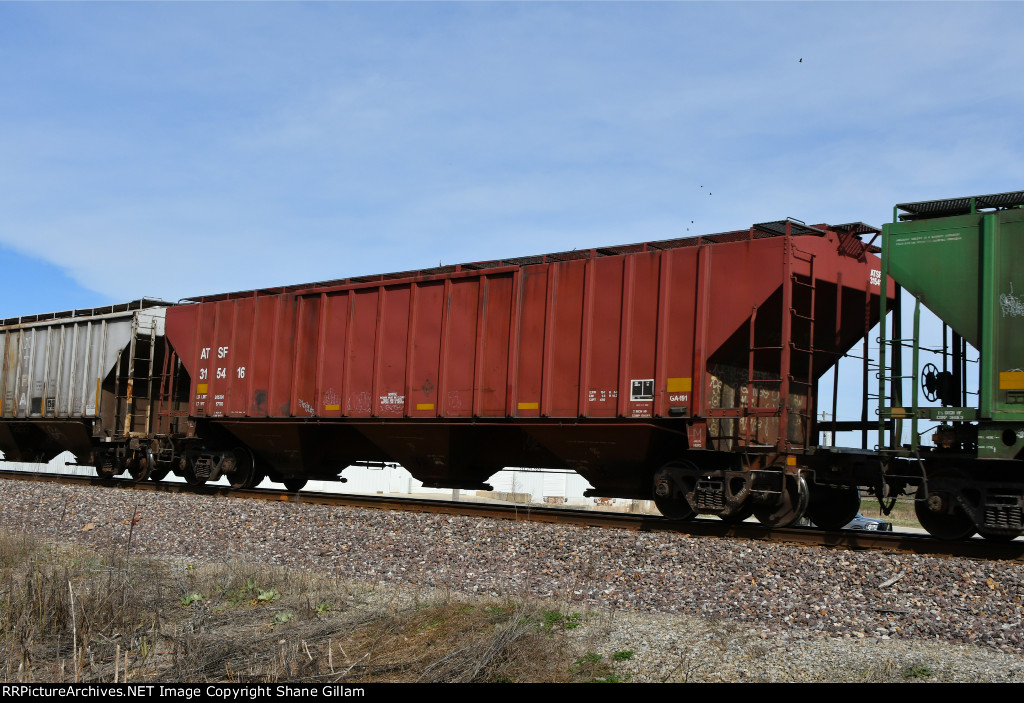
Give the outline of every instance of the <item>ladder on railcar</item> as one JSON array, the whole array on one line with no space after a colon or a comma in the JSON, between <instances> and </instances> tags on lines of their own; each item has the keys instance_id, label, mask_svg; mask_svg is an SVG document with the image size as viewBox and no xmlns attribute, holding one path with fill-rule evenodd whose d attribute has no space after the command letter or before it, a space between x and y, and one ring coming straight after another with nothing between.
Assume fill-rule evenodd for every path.
<instances>
[{"instance_id":1,"label":"ladder on railcar","mask_svg":"<svg viewBox=\"0 0 1024 703\"><path fill-rule=\"evenodd\" d=\"M757 306L753 309L750 320L750 348L747 371L747 416L745 442L747 446L752 446L752 424L761 417L778 417L776 447L780 453L785 453L795 447L810 447L813 428L815 400L814 361L815 347L815 315L817 288L814 268L816 255L797 248L791 237L786 237L785 242L781 311L781 337L777 345L758 345L756 339ZM755 359L757 352L777 352L779 356L779 378L757 378ZM777 386L779 390L778 407L757 408L764 385ZM806 389L802 410L791 407L790 396L793 385ZM795 373L794 352L806 355L806 373ZM794 271L796 261L805 262L809 270L806 279ZM790 425L794 416L800 419L796 442L791 436ZM806 346L797 346L797 330L806 333ZM794 288L805 291L805 296L794 295ZM806 300L806 309L797 307L801 300Z\"/></svg>"},{"instance_id":2,"label":"ladder on railcar","mask_svg":"<svg viewBox=\"0 0 1024 703\"><path fill-rule=\"evenodd\" d=\"M157 316L149 315L140 323L143 313L138 313L133 317L131 337L127 352L127 370L124 375L120 372L124 350L119 352L117 361L114 390L116 422L120 423L120 435L124 437L150 434L152 430L152 407L157 376L154 372L154 362L156 354Z\"/></svg>"},{"instance_id":3,"label":"ladder on railcar","mask_svg":"<svg viewBox=\"0 0 1024 703\"><path fill-rule=\"evenodd\" d=\"M802 377L794 372L792 358L786 378L790 385L802 386L806 389L804 406L800 409L792 408L789 402L784 403L780 420L780 433L784 425L786 429L785 439L789 447L789 416L798 416L802 439L802 446L806 448L812 444L812 432L814 420L815 396L814 366L815 312L817 288L814 269L815 255L792 246L792 255L795 260L807 262L809 275L806 282L792 270L789 273L789 282L792 292L794 285L807 291L808 308L805 313L798 309L796 300L792 301L790 308L791 323L790 340L791 351L807 355L806 374ZM796 325L805 325L807 345L805 349L798 346L798 338L794 331ZM789 397L788 391L784 396ZM837 295L842 293L837 290Z\"/></svg>"}]
</instances>

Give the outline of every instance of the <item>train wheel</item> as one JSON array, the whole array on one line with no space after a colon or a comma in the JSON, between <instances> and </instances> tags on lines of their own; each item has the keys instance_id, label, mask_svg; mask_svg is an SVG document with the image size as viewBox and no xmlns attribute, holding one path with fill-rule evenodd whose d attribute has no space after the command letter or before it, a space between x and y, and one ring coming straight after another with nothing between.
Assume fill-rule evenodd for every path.
<instances>
[{"instance_id":1,"label":"train wheel","mask_svg":"<svg viewBox=\"0 0 1024 703\"><path fill-rule=\"evenodd\" d=\"M938 539L952 541L965 539L972 536L977 530L975 523L956 501L958 487L965 478L961 472L951 469L941 469L927 475L928 495L927 499L915 501L915 515L922 526L929 534Z\"/></svg>"},{"instance_id":2,"label":"train wheel","mask_svg":"<svg viewBox=\"0 0 1024 703\"><path fill-rule=\"evenodd\" d=\"M922 527L931 535L939 539L952 541L965 539L971 536L977 531L972 519L958 506L954 507L952 513L942 513L932 509L928 506L935 494L926 501L915 501L915 514Z\"/></svg>"},{"instance_id":3,"label":"train wheel","mask_svg":"<svg viewBox=\"0 0 1024 703\"><path fill-rule=\"evenodd\" d=\"M697 467L689 461L680 460L670 462L664 465L654 476L654 501L657 508L666 518L674 520L690 520L696 515L696 511L687 498L687 493L693 490L692 474L697 471Z\"/></svg>"},{"instance_id":4,"label":"train wheel","mask_svg":"<svg viewBox=\"0 0 1024 703\"><path fill-rule=\"evenodd\" d=\"M172 466L169 462L158 463L155 458L156 454L161 453L162 446L159 440L147 447L146 454L149 464L149 479L155 482L161 482L172 470Z\"/></svg>"},{"instance_id":5,"label":"train wheel","mask_svg":"<svg viewBox=\"0 0 1024 703\"><path fill-rule=\"evenodd\" d=\"M307 483L307 479L297 478L285 479L283 483L287 490L291 492L298 492L304 488Z\"/></svg>"},{"instance_id":6,"label":"train wheel","mask_svg":"<svg viewBox=\"0 0 1024 703\"><path fill-rule=\"evenodd\" d=\"M260 484L267 477L265 471L258 466L255 466L250 479L246 483L245 488L250 489L254 488Z\"/></svg>"},{"instance_id":7,"label":"train wheel","mask_svg":"<svg viewBox=\"0 0 1024 703\"><path fill-rule=\"evenodd\" d=\"M861 500L859 490L855 488L838 488L816 485L811 486L807 516L817 527L828 530L838 530L854 519L860 510Z\"/></svg>"},{"instance_id":8,"label":"train wheel","mask_svg":"<svg viewBox=\"0 0 1024 703\"><path fill-rule=\"evenodd\" d=\"M775 528L786 527L794 524L803 516L809 501L809 487L804 477L787 474L785 478L785 487L776 503L755 505L753 511L754 515L760 523L766 526Z\"/></svg>"},{"instance_id":9,"label":"train wheel","mask_svg":"<svg viewBox=\"0 0 1024 703\"><path fill-rule=\"evenodd\" d=\"M96 471L99 478L106 479L113 478L117 472L113 465L109 462L103 462L102 464L96 467Z\"/></svg>"},{"instance_id":10,"label":"train wheel","mask_svg":"<svg viewBox=\"0 0 1024 703\"><path fill-rule=\"evenodd\" d=\"M234 450L236 465L236 469L229 477L230 486L234 489L251 488L253 479L256 473L255 462L251 453L245 448L239 447Z\"/></svg>"},{"instance_id":11,"label":"train wheel","mask_svg":"<svg viewBox=\"0 0 1024 703\"><path fill-rule=\"evenodd\" d=\"M263 460L255 457L255 461L254 472L252 481L252 485L247 487L252 488L257 487L264 479L268 479L273 482L282 483L281 477L275 473L269 464Z\"/></svg>"},{"instance_id":12,"label":"train wheel","mask_svg":"<svg viewBox=\"0 0 1024 703\"><path fill-rule=\"evenodd\" d=\"M143 481L147 480L151 472L152 464L152 458L151 454L147 452L140 455L128 462L128 471L134 481Z\"/></svg>"},{"instance_id":13,"label":"train wheel","mask_svg":"<svg viewBox=\"0 0 1024 703\"><path fill-rule=\"evenodd\" d=\"M984 530L979 530L978 533L986 540L998 543L1006 543L1012 541L1022 534L1021 532L1001 533L997 533Z\"/></svg>"},{"instance_id":14,"label":"train wheel","mask_svg":"<svg viewBox=\"0 0 1024 703\"><path fill-rule=\"evenodd\" d=\"M183 459L184 465L180 473L188 485L195 486L200 486L206 484L206 479L201 477L197 476L191 462Z\"/></svg>"},{"instance_id":15,"label":"train wheel","mask_svg":"<svg viewBox=\"0 0 1024 703\"><path fill-rule=\"evenodd\" d=\"M254 474L251 480L247 483L245 487L250 489L255 488L261 484L266 477L264 474L257 469Z\"/></svg>"},{"instance_id":16,"label":"train wheel","mask_svg":"<svg viewBox=\"0 0 1024 703\"><path fill-rule=\"evenodd\" d=\"M685 498L672 499L655 497L654 501L656 506L663 516L672 520L691 520L696 514L696 513Z\"/></svg>"}]
</instances>

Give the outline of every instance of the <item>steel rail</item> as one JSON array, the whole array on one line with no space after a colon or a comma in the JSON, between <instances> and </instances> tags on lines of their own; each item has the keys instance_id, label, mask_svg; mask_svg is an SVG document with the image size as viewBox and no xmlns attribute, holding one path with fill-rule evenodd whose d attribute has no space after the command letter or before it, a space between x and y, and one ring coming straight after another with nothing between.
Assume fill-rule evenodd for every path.
<instances>
[{"instance_id":1,"label":"steel rail","mask_svg":"<svg viewBox=\"0 0 1024 703\"><path fill-rule=\"evenodd\" d=\"M852 550L878 551L991 560L1024 561L1024 541L1000 543L979 538L960 541L942 541L923 534L843 530L827 531L809 527L769 528L754 522L732 524L713 518L699 518L687 521L674 521L659 516L543 506L471 502L392 496L310 492L297 493L271 489L234 489L221 485L191 486L185 483L142 481L115 478L111 479L61 474L0 470L0 479L97 486L125 490L136 490L276 501L300 504L356 507L375 509L413 511L520 521L555 523L625 530L672 532L686 535L779 542Z\"/></svg>"}]
</instances>

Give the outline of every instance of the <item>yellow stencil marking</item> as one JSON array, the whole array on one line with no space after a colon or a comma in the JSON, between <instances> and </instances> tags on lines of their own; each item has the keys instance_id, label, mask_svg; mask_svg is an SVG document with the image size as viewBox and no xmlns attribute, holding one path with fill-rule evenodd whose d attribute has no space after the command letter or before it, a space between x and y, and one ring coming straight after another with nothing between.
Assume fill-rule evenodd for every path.
<instances>
[{"instance_id":1,"label":"yellow stencil marking","mask_svg":"<svg viewBox=\"0 0 1024 703\"><path fill-rule=\"evenodd\" d=\"M692 389L692 378L688 377L686 378L667 378L666 387L666 391L669 393L675 393L690 392Z\"/></svg>"},{"instance_id":2,"label":"yellow stencil marking","mask_svg":"<svg viewBox=\"0 0 1024 703\"><path fill-rule=\"evenodd\" d=\"M1024 390L1024 372L1001 372L999 375L999 388L1002 390Z\"/></svg>"}]
</instances>

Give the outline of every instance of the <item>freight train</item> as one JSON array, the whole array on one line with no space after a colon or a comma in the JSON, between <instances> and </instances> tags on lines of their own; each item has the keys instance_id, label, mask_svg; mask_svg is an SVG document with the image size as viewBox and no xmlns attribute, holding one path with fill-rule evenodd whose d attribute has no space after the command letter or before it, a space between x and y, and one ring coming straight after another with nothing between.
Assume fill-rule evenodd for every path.
<instances>
[{"instance_id":1,"label":"freight train","mask_svg":"<svg viewBox=\"0 0 1024 703\"><path fill-rule=\"evenodd\" d=\"M488 478L506 466L571 469L586 477L594 495L653 500L666 517L682 521L700 514L786 527L806 515L820 528L839 528L859 511L862 494L875 497L887 513L898 495L913 494L919 521L935 538L1013 539L1024 530L1024 193L1018 192L896 205L892 221L880 230L863 223L807 225L791 218L724 233L199 297L170 304L145 298L127 304L8 319L0 323L0 448L8 461L46 461L66 450L105 478L127 472L136 480L162 480L171 471L196 485L226 477L233 488L254 486L266 476L297 491L310 479L343 481L346 467L396 461L427 486L486 490ZM860 419L836 421L840 358L859 359ZM922 303L944 321L942 348L923 349L918 340ZM818 384L831 369L832 421L819 417ZM859 432L860 447L823 446L820 436ZM901 290L915 299L913 332L903 332ZM869 350L868 336L881 320L879 344Z\"/></svg>"}]
</instances>

